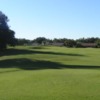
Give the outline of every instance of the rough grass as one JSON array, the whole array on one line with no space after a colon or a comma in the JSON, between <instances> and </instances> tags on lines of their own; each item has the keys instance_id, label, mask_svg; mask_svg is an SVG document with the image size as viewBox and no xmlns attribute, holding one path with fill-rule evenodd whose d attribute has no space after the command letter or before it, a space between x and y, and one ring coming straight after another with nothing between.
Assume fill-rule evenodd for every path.
<instances>
[{"instance_id":1,"label":"rough grass","mask_svg":"<svg viewBox=\"0 0 100 100\"><path fill-rule=\"evenodd\" d=\"M6 51L0 53L0 100L100 100L100 53L100 49L88 48L75 48L55 47L30 47L25 46L27 47L22 47L10 48Z\"/></svg>"}]
</instances>

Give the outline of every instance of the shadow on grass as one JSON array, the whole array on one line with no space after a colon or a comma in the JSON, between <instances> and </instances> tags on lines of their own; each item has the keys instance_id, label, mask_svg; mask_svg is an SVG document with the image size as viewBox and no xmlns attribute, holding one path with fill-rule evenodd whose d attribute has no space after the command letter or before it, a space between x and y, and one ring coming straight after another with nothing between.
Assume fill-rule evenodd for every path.
<instances>
[{"instance_id":1,"label":"shadow on grass","mask_svg":"<svg viewBox=\"0 0 100 100\"><path fill-rule=\"evenodd\" d=\"M100 66L94 66L80 65L65 65L58 63L47 61L37 61L39 60L33 61L29 59L22 58L20 59L15 59L1 60L0 63L0 68L17 68L25 70L35 70L50 69L62 69L66 68L75 69L99 69L100 67Z\"/></svg>"},{"instance_id":2,"label":"shadow on grass","mask_svg":"<svg viewBox=\"0 0 100 100\"><path fill-rule=\"evenodd\" d=\"M0 52L0 56L7 56L14 55L27 54L44 54L57 55L70 56L86 56L81 54L67 53L54 52L42 51L33 50L29 50L25 49L27 50L21 49L9 49L3 52Z\"/></svg>"}]
</instances>

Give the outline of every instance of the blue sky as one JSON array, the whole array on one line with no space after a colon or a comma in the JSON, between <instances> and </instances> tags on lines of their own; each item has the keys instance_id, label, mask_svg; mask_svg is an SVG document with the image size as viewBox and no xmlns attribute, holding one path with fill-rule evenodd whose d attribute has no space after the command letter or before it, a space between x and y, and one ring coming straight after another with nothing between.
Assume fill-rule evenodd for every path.
<instances>
[{"instance_id":1,"label":"blue sky","mask_svg":"<svg viewBox=\"0 0 100 100\"><path fill-rule=\"evenodd\" d=\"M100 0L0 0L0 10L6 14L10 20L9 22L10 28L16 32L16 35L14 35L18 38L22 38L33 39L37 37L44 37L52 39L55 38L68 38L75 39L85 37L100 37Z\"/></svg>"}]
</instances>

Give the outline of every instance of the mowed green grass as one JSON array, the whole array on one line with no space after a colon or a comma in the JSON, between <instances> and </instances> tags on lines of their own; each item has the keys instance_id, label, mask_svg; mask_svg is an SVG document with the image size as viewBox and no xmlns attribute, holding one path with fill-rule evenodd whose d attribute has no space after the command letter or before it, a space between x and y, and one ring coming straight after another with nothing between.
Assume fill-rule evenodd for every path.
<instances>
[{"instance_id":1,"label":"mowed green grass","mask_svg":"<svg viewBox=\"0 0 100 100\"><path fill-rule=\"evenodd\" d=\"M100 49L92 48L76 48L56 47L34 47L30 46L20 47L21 46L13 48L9 48L8 51L2 52L0 54L0 100L100 100Z\"/></svg>"}]
</instances>

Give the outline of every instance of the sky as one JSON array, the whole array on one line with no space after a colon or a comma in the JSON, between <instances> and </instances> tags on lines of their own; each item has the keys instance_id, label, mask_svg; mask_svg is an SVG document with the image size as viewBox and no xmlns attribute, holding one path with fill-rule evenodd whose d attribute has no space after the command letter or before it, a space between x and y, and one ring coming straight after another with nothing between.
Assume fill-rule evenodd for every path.
<instances>
[{"instance_id":1,"label":"sky","mask_svg":"<svg viewBox=\"0 0 100 100\"><path fill-rule=\"evenodd\" d=\"M74 39L92 37L100 37L100 0L0 0L0 10L7 15L9 19L9 23L10 29L14 30L16 34L15 35L16 38L19 38L34 39L38 37L45 37L50 39L57 38L65 38Z\"/></svg>"}]
</instances>

